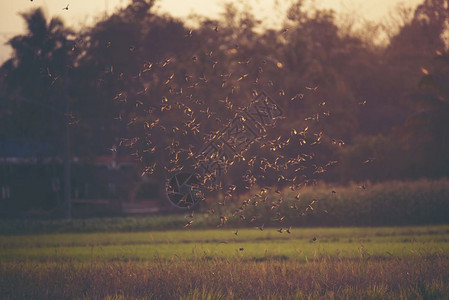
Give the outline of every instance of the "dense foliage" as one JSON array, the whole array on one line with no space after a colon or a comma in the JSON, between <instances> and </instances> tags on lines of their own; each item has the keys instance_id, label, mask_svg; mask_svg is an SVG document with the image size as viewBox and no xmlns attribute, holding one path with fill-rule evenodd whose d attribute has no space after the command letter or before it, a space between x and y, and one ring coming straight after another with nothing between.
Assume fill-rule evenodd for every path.
<instances>
[{"instance_id":1,"label":"dense foliage","mask_svg":"<svg viewBox=\"0 0 449 300\"><path fill-rule=\"evenodd\" d=\"M85 160L114 150L135 156L143 172L162 181L172 173L195 165L193 158L210 138L219 131L261 91L266 91L284 111L283 119L265 133L261 142L252 145L244 155L247 160L237 160L223 180L223 188L242 190L246 184L240 178L243 173L249 181L254 178L259 185L282 186L321 179L343 183L365 180L380 181L398 179L436 178L449 175L449 117L449 56L444 38L447 34L448 4L446 0L424 1L391 37L386 45L380 46L338 23L332 11L308 9L299 0L287 13L282 30L263 28L252 14L229 5L220 19L198 19L195 27L189 28L184 21L154 13L154 1L133 0L131 4L80 32L71 32L57 19L47 20L40 9L23 15L29 32L9 40L15 54L2 67L0 98L0 136L3 141L19 140L38 141L46 146L39 149L41 158L60 154L63 147L61 118L66 100L70 105L69 121L72 126L72 155ZM297 157L300 165L290 162Z\"/></svg>"}]
</instances>

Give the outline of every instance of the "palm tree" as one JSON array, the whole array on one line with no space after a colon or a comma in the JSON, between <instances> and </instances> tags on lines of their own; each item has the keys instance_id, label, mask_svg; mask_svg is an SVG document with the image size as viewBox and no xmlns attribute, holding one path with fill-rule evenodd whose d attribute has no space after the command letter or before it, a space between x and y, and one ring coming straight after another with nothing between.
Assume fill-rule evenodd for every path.
<instances>
[{"instance_id":1,"label":"palm tree","mask_svg":"<svg viewBox=\"0 0 449 300\"><path fill-rule=\"evenodd\" d=\"M72 58L70 51L72 43L68 38L73 33L64 27L63 22L58 18L52 18L48 23L42 10L40 8L28 13L22 14L27 26L27 33L13 37L8 43L13 49L13 55L2 67L7 74L7 81L8 87L15 90L19 88L24 95L36 98L42 97L43 95L55 78L64 74L66 66Z\"/></svg>"},{"instance_id":2,"label":"palm tree","mask_svg":"<svg viewBox=\"0 0 449 300\"><path fill-rule=\"evenodd\" d=\"M49 157L64 154L65 170L65 192L66 216L70 217L70 159L68 121L68 68L73 65L75 53L72 49L74 44L69 38L73 33L65 27L60 19L52 18L49 22L40 8L27 13L22 14L27 26L27 30L25 34L13 37L8 43L13 49L13 56L3 64L0 71L3 75L0 102L0 106L6 106L10 114L5 118L1 118L0 135L4 136L3 140L12 139L22 139L28 142L28 148L35 148L30 145L36 143L42 146L40 152L33 149L32 155L37 157L42 156ZM64 121L65 126L61 126Z\"/></svg>"}]
</instances>

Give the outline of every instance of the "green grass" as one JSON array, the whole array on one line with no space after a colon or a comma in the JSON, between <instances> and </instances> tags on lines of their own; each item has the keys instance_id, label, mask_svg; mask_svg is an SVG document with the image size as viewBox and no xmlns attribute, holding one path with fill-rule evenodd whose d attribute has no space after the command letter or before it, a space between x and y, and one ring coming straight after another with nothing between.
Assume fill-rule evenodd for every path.
<instances>
[{"instance_id":1,"label":"green grass","mask_svg":"<svg viewBox=\"0 0 449 300\"><path fill-rule=\"evenodd\" d=\"M443 299L449 295L449 225L394 227L293 228L290 234L277 232L275 228L265 228L263 232L256 228L238 229L238 235L234 235L234 228L226 227L220 229L206 230L185 229L164 231L68 233L28 235L0 235L0 298L5 299L278 299L331 299L335 298L358 299Z\"/></svg>"},{"instance_id":2,"label":"green grass","mask_svg":"<svg viewBox=\"0 0 449 300\"><path fill-rule=\"evenodd\" d=\"M277 232L275 228L267 228L263 231L256 229L239 229L237 236L232 229L163 231L124 233L49 234L42 235L4 236L0 237L0 259L5 261L30 260L46 261L54 259L83 261L88 260L151 260L157 257L163 258L182 257L191 259L204 256L210 258L249 258L279 257L303 260L318 256L353 257L363 254L376 257L387 257L392 256L401 257L419 254L449 254L449 226L442 225L438 226L416 227L345 228L293 228L291 234ZM316 237L316 241L311 240Z\"/></svg>"}]
</instances>

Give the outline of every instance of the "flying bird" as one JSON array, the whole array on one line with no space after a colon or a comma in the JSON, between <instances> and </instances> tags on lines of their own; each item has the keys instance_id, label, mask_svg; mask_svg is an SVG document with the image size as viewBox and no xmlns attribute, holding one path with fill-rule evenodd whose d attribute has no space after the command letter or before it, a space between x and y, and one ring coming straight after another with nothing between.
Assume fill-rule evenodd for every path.
<instances>
[{"instance_id":1,"label":"flying bird","mask_svg":"<svg viewBox=\"0 0 449 300\"><path fill-rule=\"evenodd\" d=\"M317 91L319 86L311 87L306 86L305 88L308 90L311 90L315 92Z\"/></svg>"},{"instance_id":2,"label":"flying bird","mask_svg":"<svg viewBox=\"0 0 449 300\"><path fill-rule=\"evenodd\" d=\"M360 106L365 106L367 103L367 101L365 100L358 103Z\"/></svg>"},{"instance_id":3,"label":"flying bird","mask_svg":"<svg viewBox=\"0 0 449 300\"><path fill-rule=\"evenodd\" d=\"M369 158L367 159L362 163L367 164L373 162L375 159L376 158Z\"/></svg>"}]
</instances>

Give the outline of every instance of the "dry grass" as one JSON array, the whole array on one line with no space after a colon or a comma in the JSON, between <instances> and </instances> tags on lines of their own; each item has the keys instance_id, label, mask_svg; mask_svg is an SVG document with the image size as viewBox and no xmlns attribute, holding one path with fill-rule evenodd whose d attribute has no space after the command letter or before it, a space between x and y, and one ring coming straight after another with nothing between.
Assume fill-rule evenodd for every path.
<instances>
[{"instance_id":1,"label":"dry grass","mask_svg":"<svg viewBox=\"0 0 449 300\"><path fill-rule=\"evenodd\" d=\"M447 234L449 228L445 226L362 228L293 228L291 234L280 234L273 228L267 228L262 232L257 229L240 229L237 237L232 230L189 230L131 233L55 234L28 236L3 236L0 240L0 298L5 299L318 299L445 299L449 294L449 252ZM313 236L319 237L315 242L309 240Z\"/></svg>"},{"instance_id":2,"label":"dry grass","mask_svg":"<svg viewBox=\"0 0 449 300\"><path fill-rule=\"evenodd\" d=\"M255 228L256 224L246 224L233 217L222 229L166 231L172 228L181 228L186 221L184 215L153 218L126 218L61 221L4 221L0 241L0 299L342 299L447 299L449 295L449 250L447 225L406 227L322 228L293 227L291 234L280 234L275 230L288 224L317 225L314 220L336 225L347 223L369 225L379 222L383 224L448 223L449 180L431 182L423 180L409 183L369 184L366 191L353 186L345 187L318 186L313 190L304 189L300 202L305 205L315 197L319 200L312 213L303 217L289 207L293 200L289 193L277 211L286 216L283 224L272 221L271 210L262 205L252 207L244 213L258 215L258 221L267 224L263 232ZM217 227L217 214L232 213L233 205L229 205L228 210L211 215L200 213L195 214L194 229ZM93 232L89 234L72 233L60 234L41 234L50 232ZM233 234L236 227L251 227L251 229L239 229L238 236ZM42 233L38 235L17 235L25 233ZM147 231L156 228L164 231ZM329 189L335 189L337 193L331 193ZM267 203L277 200L269 198ZM326 208L330 213L322 214Z\"/></svg>"},{"instance_id":3,"label":"dry grass","mask_svg":"<svg viewBox=\"0 0 449 300\"><path fill-rule=\"evenodd\" d=\"M405 298L422 299L441 299L449 296L449 259L443 255L430 257L419 257L380 259L339 259L323 257L305 262L290 260L270 259L261 261L241 259L200 259L188 260L180 258L160 259L144 263L133 262L81 263L72 262L52 263L23 262L19 263L0 263L0 293L3 299L140 299L294 299L310 298L391 299Z\"/></svg>"}]
</instances>

